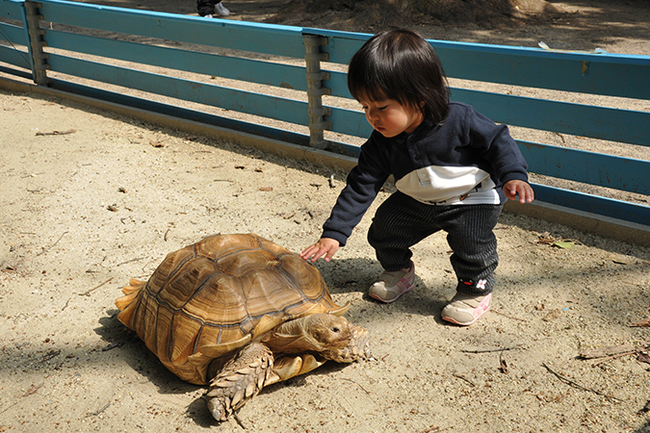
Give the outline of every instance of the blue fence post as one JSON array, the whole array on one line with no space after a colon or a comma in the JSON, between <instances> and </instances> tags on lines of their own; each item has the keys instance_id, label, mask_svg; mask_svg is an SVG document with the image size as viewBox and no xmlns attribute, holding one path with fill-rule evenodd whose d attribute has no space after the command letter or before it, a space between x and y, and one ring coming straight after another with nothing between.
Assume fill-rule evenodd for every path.
<instances>
[{"instance_id":1,"label":"blue fence post","mask_svg":"<svg viewBox=\"0 0 650 433\"><path fill-rule=\"evenodd\" d=\"M39 22L44 19L39 10L41 4L33 1L24 1L25 20L24 24L28 34L29 40L29 51L32 61L32 73L34 82L38 85L48 86L50 80L47 76L46 71L49 67L48 62L48 54L43 51L43 47L47 45L43 37L45 34L45 30L40 28Z\"/></svg>"}]
</instances>

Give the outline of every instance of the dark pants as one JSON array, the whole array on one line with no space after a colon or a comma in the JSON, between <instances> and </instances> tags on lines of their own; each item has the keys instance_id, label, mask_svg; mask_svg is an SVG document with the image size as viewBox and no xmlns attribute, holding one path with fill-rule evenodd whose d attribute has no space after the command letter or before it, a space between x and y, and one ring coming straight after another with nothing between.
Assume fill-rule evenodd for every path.
<instances>
[{"instance_id":1,"label":"dark pants","mask_svg":"<svg viewBox=\"0 0 650 433\"><path fill-rule=\"evenodd\" d=\"M400 192L396 192L383 203L378 209L368 233L368 241L375 248L377 257L383 268L390 272L409 267L412 254L410 247L434 233L443 230L447 233L447 240L453 251L451 262L459 282L457 291L470 295L486 295L493 290L495 283L494 271L498 264L497 244L493 229L496 225L503 205L457 205L449 206L424 204Z\"/></svg>"},{"instance_id":2,"label":"dark pants","mask_svg":"<svg viewBox=\"0 0 650 433\"><path fill-rule=\"evenodd\" d=\"M215 14L215 5L221 2L221 0L197 0L197 11L200 16L204 16L210 14Z\"/></svg>"}]
</instances>

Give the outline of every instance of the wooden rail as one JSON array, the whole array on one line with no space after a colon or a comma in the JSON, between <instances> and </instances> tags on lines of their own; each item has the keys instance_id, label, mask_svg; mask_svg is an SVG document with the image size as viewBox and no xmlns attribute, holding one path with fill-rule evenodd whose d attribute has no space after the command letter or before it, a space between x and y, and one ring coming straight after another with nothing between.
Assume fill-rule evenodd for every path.
<instances>
[{"instance_id":1,"label":"wooden rail","mask_svg":"<svg viewBox=\"0 0 650 433\"><path fill-rule=\"evenodd\" d=\"M222 127L246 133L355 157L360 139L371 132L363 114L351 104L344 65L370 35L326 30L212 19L55 0L30 1L0 0L0 72L18 77L28 77L38 86ZM561 179L632 194L636 199L627 200L559 188L551 181L534 183L542 215L549 209L586 214L598 219L630 225L650 244L650 207L643 202L650 193L650 150L645 151L650 144L650 56L575 52L431 40L450 78L463 84L452 87L453 99L469 103L494 120L518 128L598 141L605 151L594 152L568 145L528 139L526 133L515 135L532 173L550 179ZM599 98L604 104L579 102L584 93ZM539 98L534 90L548 90L558 98ZM626 145L638 149L632 158L621 151Z\"/></svg>"}]
</instances>

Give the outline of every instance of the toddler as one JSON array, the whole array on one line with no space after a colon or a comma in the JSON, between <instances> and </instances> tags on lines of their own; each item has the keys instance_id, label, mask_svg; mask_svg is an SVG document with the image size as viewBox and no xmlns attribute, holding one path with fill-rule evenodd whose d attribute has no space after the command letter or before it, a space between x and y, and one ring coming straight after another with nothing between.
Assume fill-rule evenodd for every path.
<instances>
[{"instance_id":1,"label":"toddler","mask_svg":"<svg viewBox=\"0 0 650 433\"><path fill-rule=\"evenodd\" d=\"M410 247L432 234L444 229L453 254L450 259L458 281L456 294L442 311L442 319L460 325L470 325L488 311L495 282L494 272L498 264L497 245L493 231L505 201L519 196L520 203L532 202L534 194L528 182L527 165L506 126L496 124L470 106L449 100L449 90L442 66L434 50L427 41L415 33L405 29L382 32L372 37L352 58L348 70L348 87L353 97L360 102L374 131L361 149L358 164L348 175L346 184L324 226L320 240L303 251L301 257L312 262L322 257L329 262L340 246L344 246L353 229L359 222L390 175L394 175L396 191L378 208L368 233L368 240L384 270L369 290L369 296L382 302L391 303L413 288L414 268Z\"/></svg>"}]
</instances>

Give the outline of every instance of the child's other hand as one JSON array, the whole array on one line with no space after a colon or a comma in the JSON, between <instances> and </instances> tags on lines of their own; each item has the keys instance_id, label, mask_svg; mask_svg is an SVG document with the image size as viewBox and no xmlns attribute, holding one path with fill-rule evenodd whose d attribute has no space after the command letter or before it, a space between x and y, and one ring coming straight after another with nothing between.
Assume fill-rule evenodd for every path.
<instances>
[{"instance_id":1,"label":"child's other hand","mask_svg":"<svg viewBox=\"0 0 650 433\"><path fill-rule=\"evenodd\" d=\"M505 194L507 198L512 200L516 200L517 193L519 196L519 202L523 204L527 202L529 203L534 200L534 192L531 186L526 182L518 180L511 180L504 185L503 189Z\"/></svg>"},{"instance_id":2,"label":"child's other hand","mask_svg":"<svg viewBox=\"0 0 650 433\"><path fill-rule=\"evenodd\" d=\"M337 251L339 247L339 243L337 240L329 238L321 238L318 242L306 248L300 255L304 260L310 260L314 262L318 259L324 256L324 261L329 262Z\"/></svg>"}]
</instances>

